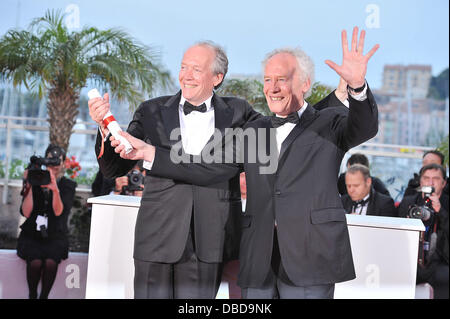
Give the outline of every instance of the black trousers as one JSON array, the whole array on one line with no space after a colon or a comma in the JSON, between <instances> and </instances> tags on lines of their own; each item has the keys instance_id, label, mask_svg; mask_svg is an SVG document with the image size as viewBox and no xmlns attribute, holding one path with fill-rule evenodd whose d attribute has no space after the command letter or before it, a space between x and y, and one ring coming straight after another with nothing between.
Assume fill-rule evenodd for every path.
<instances>
[{"instance_id":1,"label":"black trousers","mask_svg":"<svg viewBox=\"0 0 450 319\"><path fill-rule=\"evenodd\" d=\"M420 265L417 266L417 283L422 283L427 282L433 287L434 295L434 299L449 299L449 266L447 262L436 252L431 258L430 262L425 267Z\"/></svg>"},{"instance_id":2,"label":"black trousers","mask_svg":"<svg viewBox=\"0 0 450 319\"><path fill-rule=\"evenodd\" d=\"M220 263L206 263L198 259L195 252L195 242L193 236L193 228L191 227L183 254L181 258L178 262L173 264L148 262L135 259L134 296L135 299L215 299L220 285L221 270Z\"/></svg>"},{"instance_id":3,"label":"black trousers","mask_svg":"<svg viewBox=\"0 0 450 319\"><path fill-rule=\"evenodd\" d=\"M277 234L277 230L275 227L274 232L273 249L271 263L271 267L265 281L261 287L254 288L250 287L241 289L242 299L333 299L334 295L335 284L329 284L310 286L296 286L289 278L283 266L280 255Z\"/></svg>"}]
</instances>

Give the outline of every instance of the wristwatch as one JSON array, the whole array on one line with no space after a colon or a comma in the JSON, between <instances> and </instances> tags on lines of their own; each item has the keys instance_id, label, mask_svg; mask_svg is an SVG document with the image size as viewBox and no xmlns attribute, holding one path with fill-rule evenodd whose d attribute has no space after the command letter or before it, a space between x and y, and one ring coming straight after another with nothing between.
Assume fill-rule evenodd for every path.
<instances>
[{"instance_id":1,"label":"wristwatch","mask_svg":"<svg viewBox=\"0 0 450 319\"><path fill-rule=\"evenodd\" d=\"M348 91L349 91L354 94L356 94L360 93L364 90L366 86L366 82L364 82L363 86L357 88L353 88L348 85L347 86Z\"/></svg>"}]
</instances>

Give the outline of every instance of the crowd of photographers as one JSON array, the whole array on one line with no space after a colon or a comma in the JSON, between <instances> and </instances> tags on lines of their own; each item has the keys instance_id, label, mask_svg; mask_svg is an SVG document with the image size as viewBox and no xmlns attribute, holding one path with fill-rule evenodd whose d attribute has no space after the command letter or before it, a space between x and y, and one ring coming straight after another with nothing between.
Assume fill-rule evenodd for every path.
<instances>
[{"instance_id":1,"label":"crowd of photographers","mask_svg":"<svg viewBox=\"0 0 450 319\"><path fill-rule=\"evenodd\" d=\"M426 231L421 232L417 270L417 284L428 282L433 288L434 298L440 299L442 298L449 299L449 199L448 180L444 166L444 155L437 150L424 152L421 169L418 173L414 173L413 178L409 181L402 200L396 204L380 179L370 176L369 163L367 157L362 154L352 154L347 163L347 171L339 177L338 187L341 194L341 199L344 207L349 214L355 214L422 219Z\"/></svg>"},{"instance_id":2,"label":"crowd of photographers","mask_svg":"<svg viewBox=\"0 0 450 319\"><path fill-rule=\"evenodd\" d=\"M401 203L395 203L382 181L376 177L370 175L369 162L364 154L354 154L348 159L346 172L339 176L338 186L344 209L350 214L370 215L421 219L426 229L420 237L417 277L417 283L428 282L433 288L435 298L448 298L449 266L449 202L448 179L444 166L444 155L437 150L424 153L421 170L414 174L408 185ZM64 163L66 156L63 149L54 145L49 145L45 152L45 157L31 156L29 165L25 171L20 212L27 220L22 224L17 249L18 256L27 262L27 278L30 298L38 298L37 287L41 280L42 288L39 298L47 298L53 284L60 261L68 257L68 234L67 223L75 194L76 183L64 177ZM111 194L137 196L142 197L145 173L141 161L125 175L114 179L105 179L99 170L92 185L92 195L98 196ZM245 203L245 175L241 180L241 192L243 188L243 203Z\"/></svg>"}]
</instances>

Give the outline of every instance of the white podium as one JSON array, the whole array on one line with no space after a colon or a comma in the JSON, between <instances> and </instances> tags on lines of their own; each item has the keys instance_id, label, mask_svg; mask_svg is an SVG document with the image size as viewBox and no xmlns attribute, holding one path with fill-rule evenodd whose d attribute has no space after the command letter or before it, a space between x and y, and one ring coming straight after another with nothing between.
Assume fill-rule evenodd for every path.
<instances>
[{"instance_id":1,"label":"white podium","mask_svg":"<svg viewBox=\"0 0 450 319\"><path fill-rule=\"evenodd\" d=\"M354 280L336 284L335 299L398 299L415 298L416 276L420 231L426 230L421 220L402 218L352 215L346 215L350 238L356 275Z\"/></svg>"},{"instance_id":2,"label":"white podium","mask_svg":"<svg viewBox=\"0 0 450 319\"><path fill-rule=\"evenodd\" d=\"M92 210L89 249L86 291L86 299L126 299L134 297L134 262L133 258L134 240L134 231L137 214L140 204L140 197L116 195L108 195L88 199L88 203L92 203Z\"/></svg>"},{"instance_id":3,"label":"white podium","mask_svg":"<svg viewBox=\"0 0 450 319\"><path fill-rule=\"evenodd\" d=\"M370 299L411 298L415 297L416 274L419 238L419 232L424 230L423 222L415 219L352 215L346 215L349 231L356 274L356 279L342 283L336 284L335 299ZM140 205L140 198L130 196L108 195L89 199L87 203L92 203L92 213L86 289L86 299L133 298L134 263L133 259L134 231L138 209Z\"/></svg>"}]
</instances>

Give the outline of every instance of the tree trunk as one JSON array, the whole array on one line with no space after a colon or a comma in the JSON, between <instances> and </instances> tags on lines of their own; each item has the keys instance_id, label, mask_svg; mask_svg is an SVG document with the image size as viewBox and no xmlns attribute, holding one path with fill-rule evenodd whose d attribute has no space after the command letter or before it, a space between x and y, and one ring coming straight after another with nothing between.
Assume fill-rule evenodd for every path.
<instances>
[{"instance_id":1,"label":"tree trunk","mask_svg":"<svg viewBox=\"0 0 450 319\"><path fill-rule=\"evenodd\" d=\"M62 147L67 152L69 145L70 137L72 133L72 129L76 122L76 118L78 114L78 110L79 92L69 88L61 89L53 88L50 89L47 106L49 118L48 119L49 125L50 143Z\"/></svg>"}]
</instances>

